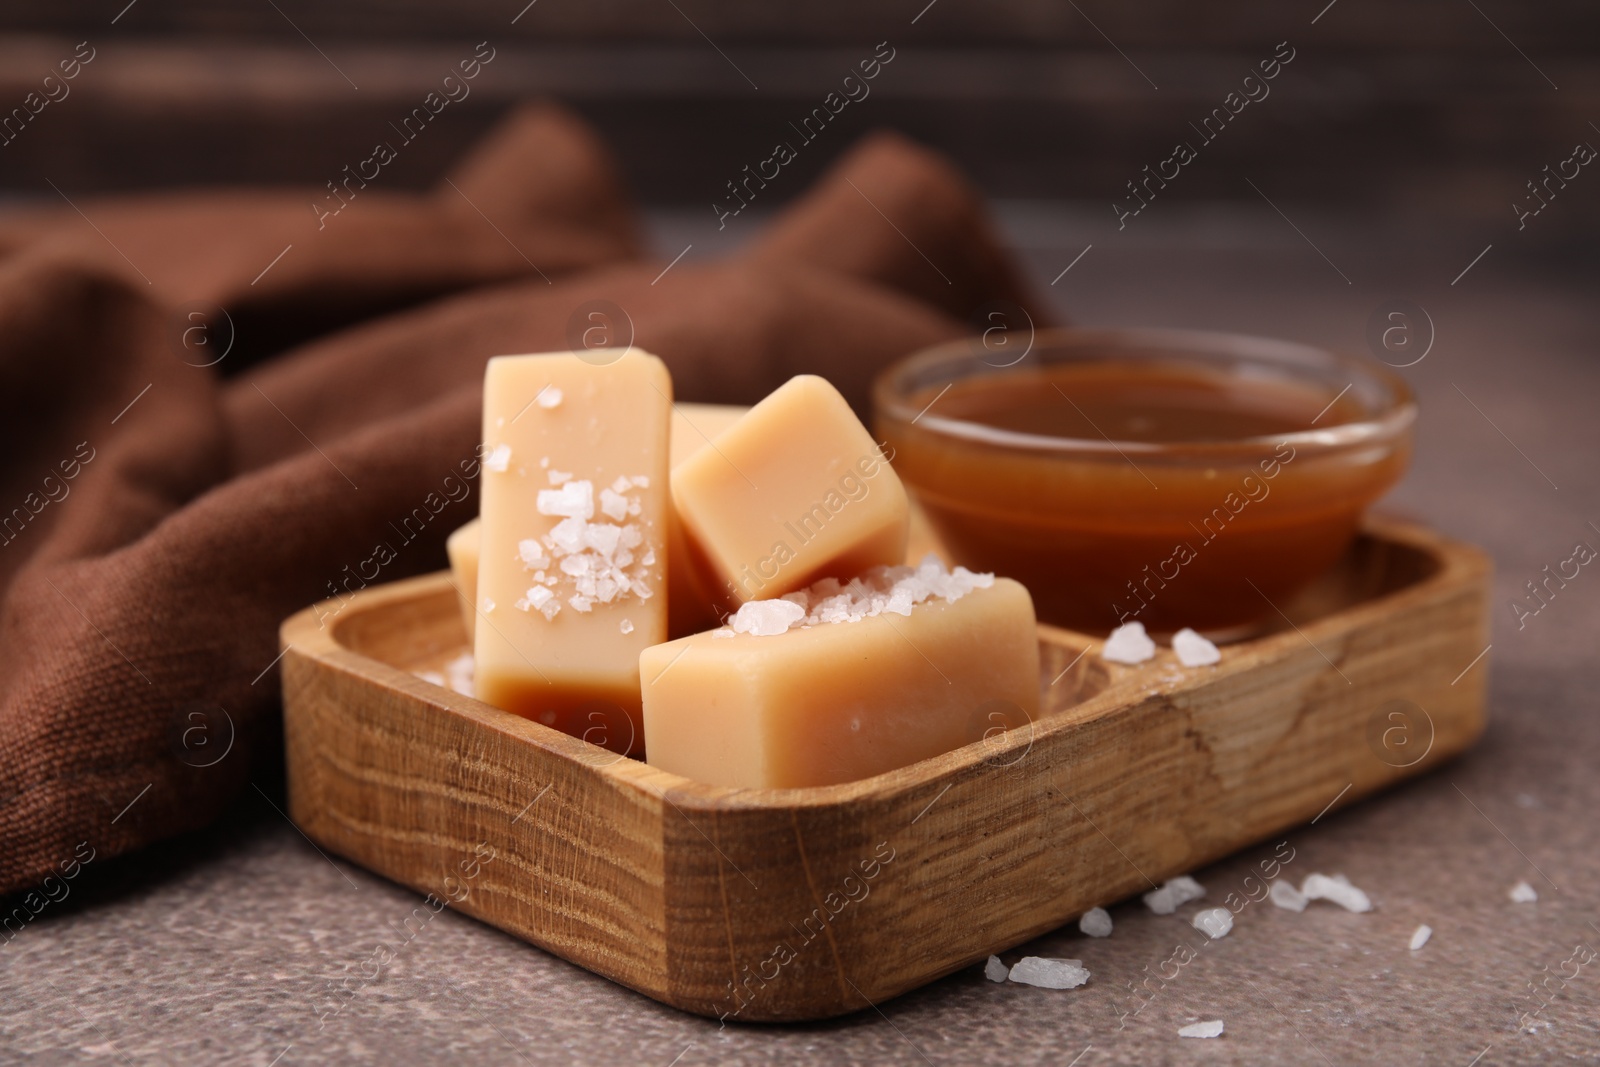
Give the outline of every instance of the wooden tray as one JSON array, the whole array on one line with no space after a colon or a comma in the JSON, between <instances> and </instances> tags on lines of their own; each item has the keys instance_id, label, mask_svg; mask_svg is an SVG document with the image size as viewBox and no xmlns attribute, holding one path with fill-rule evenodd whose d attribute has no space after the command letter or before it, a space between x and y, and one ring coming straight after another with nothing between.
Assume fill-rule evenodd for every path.
<instances>
[{"instance_id":1,"label":"wooden tray","mask_svg":"<svg viewBox=\"0 0 1600 1067\"><path fill-rule=\"evenodd\" d=\"M283 675L290 814L324 848L647 995L696 1014L750 1021L814 1019L863 1009L1062 925L1087 909L1126 897L1427 769L1468 746L1483 729L1489 565L1480 552L1413 526L1374 521L1338 570L1290 606L1277 631L1224 647L1220 666L1184 670L1167 649L1138 669L1104 664L1091 637L1041 626L1046 715L937 758L853 784L794 790L743 790L709 786L675 776L430 684L409 671L439 664L465 648L454 592L441 574L359 592L324 629L311 608L283 624Z\"/></svg>"}]
</instances>

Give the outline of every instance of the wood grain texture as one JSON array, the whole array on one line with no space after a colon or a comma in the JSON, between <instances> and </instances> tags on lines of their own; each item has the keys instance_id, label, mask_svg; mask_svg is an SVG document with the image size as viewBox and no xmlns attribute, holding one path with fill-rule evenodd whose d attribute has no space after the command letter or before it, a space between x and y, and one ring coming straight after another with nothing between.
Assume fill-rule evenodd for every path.
<instances>
[{"instance_id":1,"label":"wood grain texture","mask_svg":"<svg viewBox=\"0 0 1600 1067\"><path fill-rule=\"evenodd\" d=\"M1038 720L916 765L853 784L797 790L738 790L693 783L426 683L409 672L447 660L465 645L452 590L443 576L429 576L357 593L331 621L310 608L284 623L284 694L291 816L320 845L645 994L692 1012L753 1022L820 1018L866 1008L1188 870L1431 768L1471 744L1483 730L1487 657L1462 673L1486 645L1489 564L1480 552L1413 526L1374 520L1340 568L1285 610L1276 628L1227 647L1217 668L1183 669L1166 649L1137 669L1104 664L1089 636L1041 626L1046 713ZM1394 708L1406 709L1407 747L1382 743Z\"/></svg>"}]
</instances>

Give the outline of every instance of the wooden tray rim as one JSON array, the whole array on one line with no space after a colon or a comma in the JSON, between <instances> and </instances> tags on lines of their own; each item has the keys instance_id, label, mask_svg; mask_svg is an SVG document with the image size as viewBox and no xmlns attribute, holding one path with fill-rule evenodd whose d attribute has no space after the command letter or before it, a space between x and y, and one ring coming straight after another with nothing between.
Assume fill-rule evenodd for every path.
<instances>
[{"instance_id":1,"label":"wooden tray rim","mask_svg":"<svg viewBox=\"0 0 1600 1067\"><path fill-rule=\"evenodd\" d=\"M436 572L360 590L342 603L341 619L328 627L317 621L339 601L322 601L293 614L280 627L280 647L388 687L585 769L613 787L632 789L682 808L697 811L752 809L799 810L846 806L865 797L888 799L970 772L1018 750L1150 697L1173 697L1208 686L1241 671L1255 670L1311 645L1319 649L1316 636L1356 630L1367 622L1431 597L1437 589L1486 572L1490 562L1481 550L1413 522L1369 516L1362 534L1422 551L1439 563L1437 571L1407 586L1377 596L1290 629L1224 647L1223 661L1215 667L1188 669L1176 677L1152 672L1151 668L1173 659L1170 649L1160 649L1156 659L1134 668L1105 664L1112 677L1106 688L1064 711L1042 717L1029 729L997 746L982 741L868 778L834 785L780 789L763 789L712 785L667 772L426 681L409 672L353 650L338 641L338 633L360 616L396 602L455 591L447 572ZM1039 624L1041 635L1088 654L1104 641L1080 632ZM1240 666L1241 655L1228 655L1229 649L1254 651L1249 666Z\"/></svg>"}]
</instances>

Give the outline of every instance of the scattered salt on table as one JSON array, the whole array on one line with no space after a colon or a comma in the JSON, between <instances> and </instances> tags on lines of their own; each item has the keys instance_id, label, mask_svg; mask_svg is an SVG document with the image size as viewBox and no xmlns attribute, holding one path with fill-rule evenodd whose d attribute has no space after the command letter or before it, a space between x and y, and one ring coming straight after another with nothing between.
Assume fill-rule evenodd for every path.
<instances>
[{"instance_id":1,"label":"scattered salt on table","mask_svg":"<svg viewBox=\"0 0 1600 1067\"><path fill-rule=\"evenodd\" d=\"M1190 628L1182 628L1172 637L1172 647L1179 661L1186 667L1195 667L1215 664L1221 660L1220 652L1215 644Z\"/></svg>"},{"instance_id":2,"label":"scattered salt on table","mask_svg":"<svg viewBox=\"0 0 1600 1067\"><path fill-rule=\"evenodd\" d=\"M1353 912L1359 913L1371 911L1372 905L1367 894L1352 885L1343 874L1329 876L1314 872L1304 880L1301 886L1301 893L1309 900L1327 900Z\"/></svg>"},{"instance_id":3,"label":"scattered salt on table","mask_svg":"<svg viewBox=\"0 0 1600 1067\"><path fill-rule=\"evenodd\" d=\"M1220 1020L1211 1020L1187 1025L1180 1028L1177 1034L1182 1038L1215 1038L1221 1036L1224 1031L1224 1022Z\"/></svg>"},{"instance_id":4,"label":"scattered salt on table","mask_svg":"<svg viewBox=\"0 0 1600 1067\"><path fill-rule=\"evenodd\" d=\"M1182 904L1203 898L1205 894L1204 888L1190 876L1184 875L1169 880L1160 888L1144 894L1143 901L1152 912L1159 915L1170 915Z\"/></svg>"},{"instance_id":5,"label":"scattered salt on table","mask_svg":"<svg viewBox=\"0 0 1600 1067\"><path fill-rule=\"evenodd\" d=\"M1010 970L997 956L991 955L985 965L984 974L987 979L993 982L1005 982L1009 976Z\"/></svg>"},{"instance_id":6,"label":"scattered salt on table","mask_svg":"<svg viewBox=\"0 0 1600 1067\"><path fill-rule=\"evenodd\" d=\"M1217 940L1227 935L1233 927L1233 913L1225 907L1215 907L1200 911L1192 918L1192 925L1206 934L1212 940Z\"/></svg>"},{"instance_id":7,"label":"scattered salt on table","mask_svg":"<svg viewBox=\"0 0 1600 1067\"><path fill-rule=\"evenodd\" d=\"M1517 882L1509 892L1509 896L1512 901L1518 903L1529 903L1538 901L1538 893L1527 881L1522 880Z\"/></svg>"},{"instance_id":8,"label":"scattered salt on table","mask_svg":"<svg viewBox=\"0 0 1600 1067\"><path fill-rule=\"evenodd\" d=\"M1302 912L1307 908L1308 900L1306 896L1286 878L1281 878L1272 882L1269 892L1269 898L1274 905L1280 908L1297 912Z\"/></svg>"},{"instance_id":9,"label":"scattered salt on table","mask_svg":"<svg viewBox=\"0 0 1600 1067\"><path fill-rule=\"evenodd\" d=\"M1416 951L1422 948L1430 939L1433 931L1431 927L1425 924L1418 926L1412 935L1410 940L1409 947L1411 951Z\"/></svg>"},{"instance_id":10,"label":"scattered salt on table","mask_svg":"<svg viewBox=\"0 0 1600 1067\"><path fill-rule=\"evenodd\" d=\"M1100 654L1105 661L1135 665L1153 658L1157 647L1147 635L1142 623L1135 621L1119 626L1108 637Z\"/></svg>"},{"instance_id":11,"label":"scattered salt on table","mask_svg":"<svg viewBox=\"0 0 1600 1067\"><path fill-rule=\"evenodd\" d=\"M1099 938L1110 936L1113 930L1113 923L1109 914L1104 908L1096 907L1086 912L1079 920L1079 928L1081 932L1088 936Z\"/></svg>"},{"instance_id":12,"label":"scattered salt on table","mask_svg":"<svg viewBox=\"0 0 1600 1067\"><path fill-rule=\"evenodd\" d=\"M1080 960L1025 957L1010 969L1009 976L1010 981L1049 989L1069 989L1081 986L1088 981L1090 974Z\"/></svg>"}]
</instances>

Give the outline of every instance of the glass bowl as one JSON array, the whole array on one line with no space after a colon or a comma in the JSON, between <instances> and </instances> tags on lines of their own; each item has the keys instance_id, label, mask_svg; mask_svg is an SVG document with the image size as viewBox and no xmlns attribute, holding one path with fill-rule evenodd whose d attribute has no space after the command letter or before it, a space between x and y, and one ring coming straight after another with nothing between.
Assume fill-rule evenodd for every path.
<instances>
[{"instance_id":1,"label":"glass bowl","mask_svg":"<svg viewBox=\"0 0 1600 1067\"><path fill-rule=\"evenodd\" d=\"M1004 364L977 339L948 343L908 357L881 373L874 386L875 424L896 469L956 563L1018 579L1030 588L1040 620L1094 634L1137 619L1155 634L1187 627L1220 634L1258 622L1336 563L1352 542L1367 507L1400 479L1410 458L1416 404L1404 380L1378 363L1294 343L1209 332L1145 329L1040 331L1024 356Z\"/></svg>"}]
</instances>

